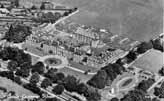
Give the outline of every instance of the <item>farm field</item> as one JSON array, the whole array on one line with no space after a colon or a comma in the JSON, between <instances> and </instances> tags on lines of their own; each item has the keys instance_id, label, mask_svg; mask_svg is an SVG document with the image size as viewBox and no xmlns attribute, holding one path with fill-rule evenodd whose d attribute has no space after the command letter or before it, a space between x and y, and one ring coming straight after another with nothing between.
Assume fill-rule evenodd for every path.
<instances>
[{"instance_id":1,"label":"farm field","mask_svg":"<svg viewBox=\"0 0 164 101\"><path fill-rule=\"evenodd\" d=\"M30 91L26 89L25 89L19 85L15 83L8 79L0 77L0 85L1 87L5 87L8 91L15 91L18 96L23 96L24 95L29 96L33 96L37 95L35 94Z\"/></svg>"},{"instance_id":2,"label":"farm field","mask_svg":"<svg viewBox=\"0 0 164 101\"><path fill-rule=\"evenodd\" d=\"M162 53L156 50L151 50L142 57L136 61L133 65L137 67L142 69L151 71L152 72L158 73L158 72L162 67L164 65L163 61L164 53Z\"/></svg>"},{"instance_id":3,"label":"farm field","mask_svg":"<svg viewBox=\"0 0 164 101\"><path fill-rule=\"evenodd\" d=\"M22 4L26 5L24 6L31 5L34 3L38 4L42 1L51 1L55 3L53 4L63 4L67 6L73 7L75 6L79 8L80 12L72 17L71 16L71 20L81 24L83 24L100 28L110 28L113 33L122 34L124 34L131 38L139 41L148 40L155 37L161 33L162 33L163 25L163 20L162 16L163 12L162 1L164 0L21 0Z\"/></svg>"}]
</instances>

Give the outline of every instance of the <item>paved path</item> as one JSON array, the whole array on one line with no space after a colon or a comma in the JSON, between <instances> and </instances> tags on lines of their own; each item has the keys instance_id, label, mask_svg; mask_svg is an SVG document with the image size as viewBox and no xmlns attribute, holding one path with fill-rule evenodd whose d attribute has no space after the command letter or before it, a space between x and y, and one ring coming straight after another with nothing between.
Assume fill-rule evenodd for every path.
<instances>
[{"instance_id":1,"label":"paved path","mask_svg":"<svg viewBox=\"0 0 164 101\"><path fill-rule=\"evenodd\" d=\"M157 80L147 91L148 92L152 89L157 86L157 84L163 80L164 80L164 77L162 76L163 77L159 77L161 78Z\"/></svg>"}]
</instances>

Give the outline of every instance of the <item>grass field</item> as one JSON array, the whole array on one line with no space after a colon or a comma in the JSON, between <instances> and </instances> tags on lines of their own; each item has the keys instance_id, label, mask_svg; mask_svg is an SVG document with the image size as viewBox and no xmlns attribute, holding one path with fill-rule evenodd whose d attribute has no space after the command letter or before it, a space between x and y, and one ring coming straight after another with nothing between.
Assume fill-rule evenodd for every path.
<instances>
[{"instance_id":1,"label":"grass field","mask_svg":"<svg viewBox=\"0 0 164 101\"><path fill-rule=\"evenodd\" d=\"M121 33L125 34L129 37L136 40L147 40L158 35L162 32L163 25L162 12L163 14L162 1L164 0L21 0L22 4L27 5L32 5L31 1L32 2L38 4L42 1L51 1L55 3L56 4L58 3L73 7L74 6L78 7L80 10L80 12L72 17L71 16L71 20L75 21L75 22L87 25L94 26L100 28L111 28L112 32L117 33Z\"/></svg>"},{"instance_id":2,"label":"grass field","mask_svg":"<svg viewBox=\"0 0 164 101\"><path fill-rule=\"evenodd\" d=\"M162 67L164 65L163 61L164 53L158 52L160 51L152 50L151 51L147 53L133 64L135 66L139 68L141 68L145 70L148 70L152 72L158 73L158 72Z\"/></svg>"},{"instance_id":3,"label":"grass field","mask_svg":"<svg viewBox=\"0 0 164 101\"><path fill-rule=\"evenodd\" d=\"M93 75L86 75L82 73L78 72L68 68L63 68L58 70L60 71L58 72L62 72L66 75L72 75L76 77L76 78L81 80L82 82L86 82L90 79L91 79Z\"/></svg>"},{"instance_id":4,"label":"grass field","mask_svg":"<svg viewBox=\"0 0 164 101\"><path fill-rule=\"evenodd\" d=\"M5 87L8 91L15 91L16 93L16 95L21 96L25 95L28 96L35 96L35 94L30 91L26 89L25 89L19 85L15 83L8 79L0 77L0 85L1 87Z\"/></svg>"}]
</instances>

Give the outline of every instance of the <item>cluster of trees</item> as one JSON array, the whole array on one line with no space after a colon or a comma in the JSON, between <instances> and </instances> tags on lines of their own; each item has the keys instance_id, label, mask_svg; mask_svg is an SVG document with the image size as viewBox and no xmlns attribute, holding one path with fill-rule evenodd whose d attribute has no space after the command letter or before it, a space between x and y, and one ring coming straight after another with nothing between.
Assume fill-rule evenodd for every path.
<instances>
[{"instance_id":1,"label":"cluster of trees","mask_svg":"<svg viewBox=\"0 0 164 101\"><path fill-rule=\"evenodd\" d=\"M11 71L0 71L0 76L2 77L6 77L6 78L11 80L15 82L20 85L24 84L23 83L20 77L13 75L15 74Z\"/></svg>"},{"instance_id":2,"label":"cluster of trees","mask_svg":"<svg viewBox=\"0 0 164 101\"><path fill-rule=\"evenodd\" d=\"M149 97L151 96L142 90L138 89L134 89L134 90L128 92L128 94L127 94L122 98L121 99L115 98L111 99L111 101L159 101L161 100L156 97L152 98L153 97ZM159 92L158 91L159 95L164 96Z\"/></svg>"},{"instance_id":3,"label":"cluster of trees","mask_svg":"<svg viewBox=\"0 0 164 101\"><path fill-rule=\"evenodd\" d=\"M152 101L148 94L143 91L144 90L135 89L133 90L128 92L128 94L126 94L122 99L121 97L120 101Z\"/></svg>"},{"instance_id":4,"label":"cluster of trees","mask_svg":"<svg viewBox=\"0 0 164 101\"><path fill-rule=\"evenodd\" d=\"M11 2L12 6L19 7L20 3L19 5L19 0L11 0Z\"/></svg>"},{"instance_id":5,"label":"cluster of trees","mask_svg":"<svg viewBox=\"0 0 164 101\"><path fill-rule=\"evenodd\" d=\"M116 63L112 63L114 64L109 64L106 66L102 68L101 69L101 70L97 72L97 74L92 77L87 83L88 84L91 86L92 86L96 88L103 89L106 85L110 85L113 80L119 75L120 75L124 72L126 71L124 67Z\"/></svg>"},{"instance_id":6,"label":"cluster of trees","mask_svg":"<svg viewBox=\"0 0 164 101\"><path fill-rule=\"evenodd\" d=\"M21 24L17 24L15 25L11 24L9 29L8 32L7 31L4 37L4 39L8 40L7 41L16 43L20 43L24 41L25 41L26 37L32 34L31 27Z\"/></svg>"},{"instance_id":7,"label":"cluster of trees","mask_svg":"<svg viewBox=\"0 0 164 101\"><path fill-rule=\"evenodd\" d=\"M151 40L151 41L153 45L153 48L162 52L164 52L164 49L163 44L160 38L153 40Z\"/></svg>"},{"instance_id":8,"label":"cluster of trees","mask_svg":"<svg viewBox=\"0 0 164 101\"><path fill-rule=\"evenodd\" d=\"M10 71L0 71L0 76L2 77L6 77L6 78L11 80L16 83L20 85L23 85L24 88L28 89L34 93L39 95L40 96L41 96L45 93L39 89L41 88L38 88L36 84L34 83L38 82L36 78L38 77L33 77L37 75L38 74L33 74L33 75L30 80L30 83L27 83L27 84L23 82L19 76L14 75L14 72Z\"/></svg>"},{"instance_id":9,"label":"cluster of trees","mask_svg":"<svg viewBox=\"0 0 164 101\"><path fill-rule=\"evenodd\" d=\"M31 60L31 56L28 54L24 53L24 51L19 49L15 47L4 47L4 48L0 50L0 59L4 60L5 61L10 60L8 63L8 64L7 68L11 71L14 72L12 71L16 71L16 73L15 73L17 76L28 77L30 72L31 62L32 64Z\"/></svg>"},{"instance_id":10,"label":"cluster of trees","mask_svg":"<svg viewBox=\"0 0 164 101\"><path fill-rule=\"evenodd\" d=\"M31 64L31 56L28 54L24 53L24 51L19 49L15 47L4 47L4 48L0 50L0 59L2 59L4 61L10 60L9 65L11 66L10 69L12 70L13 69L14 71L16 66L21 66L25 64Z\"/></svg>"},{"instance_id":11,"label":"cluster of trees","mask_svg":"<svg viewBox=\"0 0 164 101\"><path fill-rule=\"evenodd\" d=\"M62 73L58 72L55 71L57 70L51 69L47 71L48 72L43 75L46 77L43 81L42 80L41 87L46 88L47 88L47 87L52 85L52 83L56 83L57 85L53 87L52 93L53 92L55 94L59 94L57 95L63 94L61 93L65 90L64 89L70 92L78 92L76 93L84 95L89 101L98 101L102 98L101 97L98 91L96 90L90 89L93 87L88 87L86 84L82 83L80 83L80 80L75 77L70 75L66 76Z\"/></svg>"},{"instance_id":12,"label":"cluster of trees","mask_svg":"<svg viewBox=\"0 0 164 101\"><path fill-rule=\"evenodd\" d=\"M150 78L146 80L142 80L138 85L137 87L136 85L136 89L143 90L141 91L147 92L148 89L155 83L155 79Z\"/></svg>"},{"instance_id":13,"label":"cluster of trees","mask_svg":"<svg viewBox=\"0 0 164 101\"><path fill-rule=\"evenodd\" d=\"M39 87L38 88L36 84L28 83L26 84L24 84L23 87L31 91L36 94L38 94L41 98L44 93Z\"/></svg>"},{"instance_id":14,"label":"cluster of trees","mask_svg":"<svg viewBox=\"0 0 164 101\"><path fill-rule=\"evenodd\" d=\"M63 16L67 16L72 13L78 10L78 8L76 6L75 8L69 9L65 12L64 12Z\"/></svg>"},{"instance_id":15,"label":"cluster of trees","mask_svg":"<svg viewBox=\"0 0 164 101\"><path fill-rule=\"evenodd\" d=\"M125 65L124 64L133 62L137 57L139 54L142 54L149 50L153 48L153 45L151 41L147 41L149 42L142 42L135 48L129 51L129 53L123 58L118 59L116 62L117 63L121 65Z\"/></svg>"},{"instance_id":16,"label":"cluster of trees","mask_svg":"<svg viewBox=\"0 0 164 101\"><path fill-rule=\"evenodd\" d=\"M164 76L164 66L159 70L159 74L162 76Z\"/></svg>"},{"instance_id":17,"label":"cluster of trees","mask_svg":"<svg viewBox=\"0 0 164 101\"><path fill-rule=\"evenodd\" d=\"M5 47L0 50L0 58L4 60L5 61L9 60L7 68L10 70L8 71L4 71L0 72L0 76L5 77L12 80L20 85L23 85L24 88L28 89L37 94L41 96L43 93L39 87L37 87L37 84L40 80L40 75L44 76L45 78L41 83L41 87L46 89L48 86L52 86L53 82L54 83L58 85L54 86L52 92L55 94L62 94L63 91L66 90L70 92L76 92L80 94L82 94L90 101L99 101L101 98L101 96L97 90L93 89L90 89L93 87L87 87L89 86L83 83L80 83L80 80L73 76L67 75L69 76L66 76L62 73L56 71L58 70L50 68L47 71L46 73L45 70L46 68L42 62L37 62L36 64L32 65L30 55L24 53L24 51L14 47ZM29 77L30 75L31 72L32 74L32 75L29 81L31 82L27 84L22 82L20 76L24 78Z\"/></svg>"},{"instance_id":18,"label":"cluster of trees","mask_svg":"<svg viewBox=\"0 0 164 101\"><path fill-rule=\"evenodd\" d=\"M154 95L160 98L164 98L164 82L163 82L160 87L155 87L154 90Z\"/></svg>"},{"instance_id":19,"label":"cluster of trees","mask_svg":"<svg viewBox=\"0 0 164 101\"><path fill-rule=\"evenodd\" d=\"M47 23L54 23L63 16L59 13L57 12L55 13L49 12L47 13L42 13L41 16L36 17L38 18L34 18L32 19L36 22ZM34 9L34 8L33 7L33 9Z\"/></svg>"},{"instance_id":20,"label":"cluster of trees","mask_svg":"<svg viewBox=\"0 0 164 101\"><path fill-rule=\"evenodd\" d=\"M137 47L137 52L138 54L142 54L149 50L150 49L154 48L153 47L153 45L151 41L147 41L149 42L141 42Z\"/></svg>"}]
</instances>

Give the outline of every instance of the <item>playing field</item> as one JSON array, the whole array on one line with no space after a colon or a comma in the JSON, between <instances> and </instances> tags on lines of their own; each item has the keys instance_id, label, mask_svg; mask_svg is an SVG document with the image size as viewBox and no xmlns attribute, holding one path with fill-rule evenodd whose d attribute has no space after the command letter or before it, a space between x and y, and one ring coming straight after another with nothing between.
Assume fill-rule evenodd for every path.
<instances>
[{"instance_id":1,"label":"playing field","mask_svg":"<svg viewBox=\"0 0 164 101\"><path fill-rule=\"evenodd\" d=\"M139 68L141 68L145 70L148 70L152 72L158 73L158 72L162 67L164 64L163 62L164 60L163 61L164 53L158 52L160 51L152 50L149 52L148 52L142 57L136 61L133 65Z\"/></svg>"},{"instance_id":2,"label":"playing field","mask_svg":"<svg viewBox=\"0 0 164 101\"><path fill-rule=\"evenodd\" d=\"M164 0L20 0L23 4L27 5L31 5L33 4L29 2L37 3L37 4L41 2L42 1L51 1L55 3L56 4L60 3L69 6L75 6L79 8L80 12L72 17L71 16L71 20L75 21L75 22L87 25L94 26L100 28L111 28L112 32L117 33L121 33L125 34L129 37L136 40L147 40L158 35L162 32L163 23L162 14L163 13L162 2Z\"/></svg>"},{"instance_id":3,"label":"playing field","mask_svg":"<svg viewBox=\"0 0 164 101\"><path fill-rule=\"evenodd\" d=\"M15 91L16 93L16 95L21 96L25 95L28 96L35 96L35 94L30 91L26 89L25 89L17 84L8 79L0 77L0 85L1 87L5 87L8 91Z\"/></svg>"}]
</instances>

